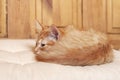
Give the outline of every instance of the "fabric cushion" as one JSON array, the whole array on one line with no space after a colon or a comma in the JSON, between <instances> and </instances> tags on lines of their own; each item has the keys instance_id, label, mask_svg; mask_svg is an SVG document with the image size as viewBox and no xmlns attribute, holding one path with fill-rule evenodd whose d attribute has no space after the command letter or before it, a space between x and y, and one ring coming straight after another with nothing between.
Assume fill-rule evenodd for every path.
<instances>
[{"instance_id":1,"label":"fabric cushion","mask_svg":"<svg viewBox=\"0 0 120 80\"><path fill-rule=\"evenodd\" d=\"M115 57L114 62L106 64L101 65L87 66L83 67L79 66L67 66L56 64L41 62L36 61L35 56L32 50L35 44L35 40L11 40L3 39L1 40L0 41L0 80L120 80L120 75L119 77L120 71L120 51L118 51L114 50L114 53Z\"/></svg>"},{"instance_id":2,"label":"fabric cushion","mask_svg":"<svg viewBox=\"0 0 120 80\"><path fill-rule=\"evenodd\" d=\"M0 49L1 51L14 52L24 51L28 50L32 50L32 48L33 48L35 44L35 40L29 40L31 39L26 40L22 39L24 40L21 40L17 39L19 40L5 39L0 39Z\"/></svg>"}]
</instances>

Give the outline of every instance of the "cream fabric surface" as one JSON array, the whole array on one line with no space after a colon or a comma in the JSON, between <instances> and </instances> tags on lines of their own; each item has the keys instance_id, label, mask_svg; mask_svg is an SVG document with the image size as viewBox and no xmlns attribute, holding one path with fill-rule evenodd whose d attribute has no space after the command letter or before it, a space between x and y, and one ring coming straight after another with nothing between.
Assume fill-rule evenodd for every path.
<instances>
[{"instance_id":1,"label":"cream fabric surface","mask_svg":"<svg viewBox=\"0 0 120 80\"><path fill-rule=\"evenodd\" d=\"M33 48L35 44L35 40L13 40L1 39L0 42L0 80L120 80L120 52L115 50L114 49L114 53L115 57L114 62L107 64L101 65L87 66L83 67L79 66L67 66L56 64L49 63L39 62L36 61L35 56L32 51Z\"/></svg>"}]
</instances>

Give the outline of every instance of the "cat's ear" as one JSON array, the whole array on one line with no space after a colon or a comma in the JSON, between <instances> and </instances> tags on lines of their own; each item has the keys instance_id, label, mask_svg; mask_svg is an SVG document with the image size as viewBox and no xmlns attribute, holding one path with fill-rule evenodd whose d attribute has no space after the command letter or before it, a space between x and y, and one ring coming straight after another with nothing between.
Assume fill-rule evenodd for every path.
<instances>
[{"instance_id":1,"label":"cat's ear","mask_svg":"<svg viewBox=\"0 0 120 80\"><path fill-rule=\"evenodd\" d=\"M36 26L36 32L39 33L43 30L43 24L41 24L36 20L35 24Z\"/></svg>"},{"instance_id":2,"label":"cat's ear","mask_svg":"<svg viewBox=\"0 0 120 80\"><path fill-rule=\"evenodd\" d=\"M58 40L60 36L60 32L59 31L55 25L51 25L50 27L50 31L51 31L50 35L56 39L57 40Z\"/></svg>"}]
</instances>

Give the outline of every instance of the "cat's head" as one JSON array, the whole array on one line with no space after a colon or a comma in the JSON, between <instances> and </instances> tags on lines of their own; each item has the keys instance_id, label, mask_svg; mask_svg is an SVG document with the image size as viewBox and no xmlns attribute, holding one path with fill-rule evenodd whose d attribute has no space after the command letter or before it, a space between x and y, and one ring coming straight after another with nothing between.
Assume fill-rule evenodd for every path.
<instances>
[{"instance_id":1,"label":"cat's head","mask_svg":"<svg viewBox=\"0 0 120 80\"><path fill-rule=\"evenodd\" d=\"M55 25L47 26L41 25L41 24L37 22L36 24L38 24L36 26L38 27L40 32L39 33L38 39L37 39L35 48L35 52L39 54L41 51L47 51L50 47L54 46L57 41L58 41L60 36L60 32L59 31Z\"/></svg>"}]
</instances>

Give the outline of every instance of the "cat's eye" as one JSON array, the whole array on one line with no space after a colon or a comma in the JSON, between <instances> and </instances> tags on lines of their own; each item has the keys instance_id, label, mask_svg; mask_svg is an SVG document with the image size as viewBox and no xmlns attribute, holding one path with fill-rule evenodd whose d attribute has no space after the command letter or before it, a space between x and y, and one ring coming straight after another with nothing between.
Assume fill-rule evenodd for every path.
<instances>
[{"instance_id":1,"label":"cat's eye","mask_svg":"<svg viewBox=\"0 0 120 80\"><path fill-rule=\"evenodd\" d=\"M42 43L41 46L44 47L46 45Z\"/></svg>"}]
</instances>

